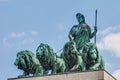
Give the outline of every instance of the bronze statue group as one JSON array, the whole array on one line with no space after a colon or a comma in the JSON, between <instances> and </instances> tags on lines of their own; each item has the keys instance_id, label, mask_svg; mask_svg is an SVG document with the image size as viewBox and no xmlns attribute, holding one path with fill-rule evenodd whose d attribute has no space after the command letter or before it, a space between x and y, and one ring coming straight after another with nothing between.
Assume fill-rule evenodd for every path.
<instances>
[{"instance_id":1,"label":"bronze statue group","mask_svg":"<svg viewBox=\"0 0 120 80\"><path fill-rule=\"evenodd\" d=\"M27 50L24 50L17 53L17 57L14 63L14 64L19 67L17 68L23 70L24 72L23 74L18 76L19 77L25 77L30 75L28 74L33 74L33 76L49 74L50 70L51 72L50 74L62 73L67 72L79 71L94 70L104 69L104 61L101 55L100 55L98 50L96 44L91 42L90 39L94 37L95 36L97 32L97 28L95 25L93 34L91 31L91 28L86 24L84 15L80 13L77 13L76 16L77 19L79 24L78 25L74 25L71 29L68 36L69 37L69 41L65 43L65 44L62 51L60 56L58 56L48 44L41 43L38 47L36 51L36 57L31 51Z\"/></svg>"}]
</instances>

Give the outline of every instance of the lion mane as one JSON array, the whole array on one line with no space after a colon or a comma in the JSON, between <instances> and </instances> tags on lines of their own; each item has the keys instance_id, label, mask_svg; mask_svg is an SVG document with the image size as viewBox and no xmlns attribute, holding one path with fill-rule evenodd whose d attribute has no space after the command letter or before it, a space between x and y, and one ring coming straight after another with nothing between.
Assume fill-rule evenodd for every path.
<instances>
[{"instance_id":1,"label":"lion mane","mask_svg":"<svg viewBox=\"0 0 120 80\"><path fill-rule=\"evenodd\" d=\"M18 69L20 69L24 71L23 75L17 76L20 77L24 77L30 74L37 75L42 75L42 67L38 60L31 51L27 50L22 50L24 51L21 51L17 53L17 57L14 63L17 67L18 65Z\"/></svg>"},{"instance_id":2,"label":"lion mane","mask_svg":"<svg viewBox=\"0 0 120 80\"><path fill-rule=\"evenodd\" d=\"M78 51L77 51L75 42L74 41L71 41L67 42L64 46L63 51L61 55L62 56L64 60L68 71L74 71L78 70L83 71L85 70L85 65L83 61L82 57Z\"/></svg>"},{"instance_id":3,"label":"lion mane","mask_svg":"<svg viewBox=\"0 0 120 80\"><path fill-rule=\"evenodd\" d=\"M91 69L93 70L104 69L104 62L103 57L99 54L96 44L92 43L88 43L84 46L84 50L86 48L87 49L85 53L83 54L83 58L85 62L86 66L87 71L88 70L92 70Z\"/></svg>"},{"instance_id":4,"label":"lion mane","mask_svg":"<svg viewBox=\"0 0 120 80\"><path fill-rule=\"evenodd\" d=\"M38 47L36 51L36 55L38 59L43 67L44 71L44 74L48 74L48 71L51 70L52 70L52 73L55 73L64 72L66 67L65 68L65 64L62 58L58 56L54 53L52 48L47 44L45 44L41 43Z\"/></svg>"}]
</instances>

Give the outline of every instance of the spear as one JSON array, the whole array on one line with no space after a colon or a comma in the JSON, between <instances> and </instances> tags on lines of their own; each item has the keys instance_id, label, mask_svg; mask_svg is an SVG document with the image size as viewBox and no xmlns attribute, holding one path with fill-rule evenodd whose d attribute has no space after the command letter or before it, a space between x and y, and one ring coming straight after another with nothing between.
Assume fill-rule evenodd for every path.
<instances>
[{"instance_id":1,"label":"spear","mask_svg":"<svg viewBox=\"0 0 120 80\"><path fill-rule=\"evenodd\" d=\"M95 26L97 29L97 8L95 11ZM94 43L96 44L96 35L95 33Z\"/></svg>"}]
</instances>

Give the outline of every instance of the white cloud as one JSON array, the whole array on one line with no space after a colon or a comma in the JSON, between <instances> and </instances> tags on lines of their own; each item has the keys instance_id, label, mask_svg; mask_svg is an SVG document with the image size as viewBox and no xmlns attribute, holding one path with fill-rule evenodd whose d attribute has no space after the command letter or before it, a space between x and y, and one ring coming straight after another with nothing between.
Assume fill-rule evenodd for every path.
<instances>
[{"instance_id":1,"label":"white cloud","mask_svg":"<svg viewBox=\"0 0 120 80\"><path fill-rule=\"evenodd\" d=\"M120 80L120 69L119 69L115 71L114 71L112 75L118 80Z\"/></svg>"},{"instance_id":2,"label":"white cloud","mask_svg":"<svg viewBox=\"0 0 120 80\"><path fill-rule=\"evenodd\" d=\"M120 30L119 27L120 29L120 26L116 27L110 27L101 32L102 34L103 32L102 36L103 36L100 41L99 43L98 41L98 46L100 49L107 50L112 52L117 56L115 57L119 57L120 59L120 32L118 30Z\"/></svg>"},{"instance_id":3,"label":"white cloud","mask_svg":"<svg viewBox=\"0 0 120 80\"><path fill-rule=\"evenodd\" d=\"M24 35L25 37L25 32L23 32L17 33L13 32L9 34L4 36L4 38L2 40L3 45L7 47L12 47L12 45L16 42L14 41L18 41L19 44L19 39L17 38L23 38Z\"/></svg>"},{"instance_id":4,"label":"white cloud","mask_svg":"<svg viewBox=\"0 0 120 80\"><path fill-rule=\"evenodd\" d=\"M19 38L25 36L25 32L17 33L13 32L15 33L11 33L10 36L11 37L15 38Z\"/></svg>"},{"instance_id":5,"label":"white cloud","mask_svg":"<svg viewBox=\"0 0 120 80\"><path fill-rule=\"evenodd\" d=\"M98 31L97 35L98 34L100 36L104 36L110 34L108 33L115 32L113 33L118 32L120 32L120 25L116 26L111 26L103 30Z\"/></svg>"},{"instance_id":6,"label":"white cloud","mask_svg":"<svg viewBox=\"0 0 120 80\"><path fill-rule=\"evenodd\" d=\"M2 40L3 47L4 46L9 47L15 45L13 46L18 45L19 45L23 44L21 45L26 44L30 44L34 42L36 40L34 40L35 36L33 39L33 35L34 36L38 35L38 32L34 31L32 31L28 33L26 32L15 32L9 33L7 36L6 34Z\"/></svg>"}]
</instances>

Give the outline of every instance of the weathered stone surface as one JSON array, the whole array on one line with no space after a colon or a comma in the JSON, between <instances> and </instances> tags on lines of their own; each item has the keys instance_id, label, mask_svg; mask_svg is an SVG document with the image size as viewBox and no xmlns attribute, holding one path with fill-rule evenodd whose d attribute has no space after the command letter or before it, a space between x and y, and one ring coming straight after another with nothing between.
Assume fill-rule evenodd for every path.
<instances>
[{"instance_id":1,"label":"weathered stone surface","mask_svg":"<svg viewBox=\"0 0 120 80\"><path fill-rule=\"evenodd\" d=\"M60 74L47 75L43 76L30 77L24 78L10 78L7 80L117 80L115 78L106 71L104 70L97 70L95 71L91 71L77 72L66 73Z\"/></svg>"}]
</instances>

